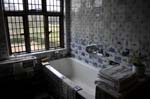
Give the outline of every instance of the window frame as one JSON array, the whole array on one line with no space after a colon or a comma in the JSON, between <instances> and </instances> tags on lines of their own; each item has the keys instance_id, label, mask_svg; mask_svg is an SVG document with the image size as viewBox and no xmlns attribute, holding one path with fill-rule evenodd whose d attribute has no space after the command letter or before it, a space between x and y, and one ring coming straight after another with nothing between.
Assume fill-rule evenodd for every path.
<instances>
[{"instance_id":1,"label":"window frame","mask_svg":"<svg viewBox=\"0 0 150 99\"><path fill-rule=\"evenodd\" d=\"M4 10L5 25L6 25L7 38L9 43L8 42L9 52L11 54L16 54L14 53L25 54L22 52L15 52L13 53L11 48L11 44L9 30L7 17L10 16L21 16L23 19L24 31L25 47L26 50L25 53L32 53L31 49L30 40L29 26L28 21L28 16L31 15L43 15L44 21L43 20L44 24L44 33L45 39L44 37L45 41L45 50L43 51L50 50L51 50L51 46L49 42L50 41L49 38L48 20L48 17L51 16L57 16L61 19L59 20L60 30L60 37L59 35L60 41L60 48L64 48L65 44L64 46L64 0L60 0L60 12L55 12L47 11L46 0L41 0L42 6L42 10L29 10L28 0L23 0L23 10L21 11L13 11L9 10L11 11ZM44 50L39 50L41 51L33 51L35 52L39 52ZM3 1L3 6L5 10L4 4L4 0ZM53 48L52 48L53 50L55 49Z\"/></svg>"}]
</instances>

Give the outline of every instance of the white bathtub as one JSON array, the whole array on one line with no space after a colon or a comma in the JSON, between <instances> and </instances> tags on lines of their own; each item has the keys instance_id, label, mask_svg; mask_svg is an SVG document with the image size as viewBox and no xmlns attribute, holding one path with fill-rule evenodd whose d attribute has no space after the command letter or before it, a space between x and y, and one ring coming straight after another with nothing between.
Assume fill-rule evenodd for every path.
<instances>
[{"instance_id":1,"label":"white bathtub","mask_svg":"<svg viewBox=\"0 0 150 99\"><path fill-rule=\"evenodd\" d=\"M74 83L82 88L83 89L78 92L78 93L87 99L95 99L95 87L96 87L94 83L94 82L97 78L98 70L92 66L89 65L74 58L65 58L61 59L52 61L50 61L50 65L45 66L50 70L54 72L57 76L61 77L65 76L66 77L70 80L71 80L71 83ZM66 83L68 81L67 79Z\"/></svg>"}]
</instances>

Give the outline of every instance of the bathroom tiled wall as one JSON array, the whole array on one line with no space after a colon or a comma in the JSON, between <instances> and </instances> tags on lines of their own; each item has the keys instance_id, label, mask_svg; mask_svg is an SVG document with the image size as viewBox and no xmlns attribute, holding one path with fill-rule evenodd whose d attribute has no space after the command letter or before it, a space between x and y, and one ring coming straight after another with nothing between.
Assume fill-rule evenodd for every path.
<instances>
[{"instance_id":1,"label":"bathroom tiled wall","mask_svg":"<svg viewBox=\"0 0 150 99\"><path fill-rule=\"evenodd\" d=\"M72 0L71 5L71 50L72 56L73 56L79 59L95 66L96 67L102 67L108 64L108 59L110 59L120 63L127 62L129 61L129 57L135 52L138 53L142 53L142 54L147 56L147 59L150 59L150 27L149 29L150 23L150 4L149 0ZM111 54L110 55L109 57L103 57L95 55L89 55L85 50L86 46L92 44L96 44L105 51ZM146 66L149 67L149 60L146 61Z\"/></svg>"}]
</instances>

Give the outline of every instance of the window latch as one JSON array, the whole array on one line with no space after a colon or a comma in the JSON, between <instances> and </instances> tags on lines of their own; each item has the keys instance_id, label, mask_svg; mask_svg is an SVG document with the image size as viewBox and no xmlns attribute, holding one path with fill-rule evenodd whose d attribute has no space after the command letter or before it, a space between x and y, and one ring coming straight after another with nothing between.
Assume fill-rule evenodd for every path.
<instances>
[{"instance_id":1,"label":"window latch","mask_svg":"<svg viewBox=\"0 0 150 99\"><path fill-rule=\"evenodd\" d=\"M49 31L48 34L51 34L52 32L53 31Z\"/></svg>"}]
</instances>

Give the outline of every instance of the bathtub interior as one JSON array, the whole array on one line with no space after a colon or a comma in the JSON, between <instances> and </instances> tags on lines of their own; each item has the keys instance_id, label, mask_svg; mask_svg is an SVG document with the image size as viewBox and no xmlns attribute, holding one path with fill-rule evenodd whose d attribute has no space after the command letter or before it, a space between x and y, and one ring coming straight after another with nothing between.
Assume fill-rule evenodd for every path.
<instances>
[{"instance_id":1,"label":"bathtub interior","mask_svg":"<svg viewBox=\"0 0 150 99\"><path fill-rule=\"evenodd\" d=\"M50 65L58 71L68 78L72 78L73 74L72 75L73 69L72 62L70 61L68 61L64 59L60 59L58 60L50 61Z\"/></svg>"},{"instance_id":2,"label":"bathtub interior","mask_svg":"<svg viewBox=\"0 0 150 99\"><path fill-rule=\"evenodd\" d=\"M90 66L89 65L82 62L76 59L72 58L64 58L66 59L62 59L51 61L50 60L50 65L57 70L62 74L68 78L72 81L76 83L78 85L86 92L92 96L94 97L95 95L95 87L96 87L94 83L97 78L97 76L98 70Z\"/></svg>"}]
</instances>

